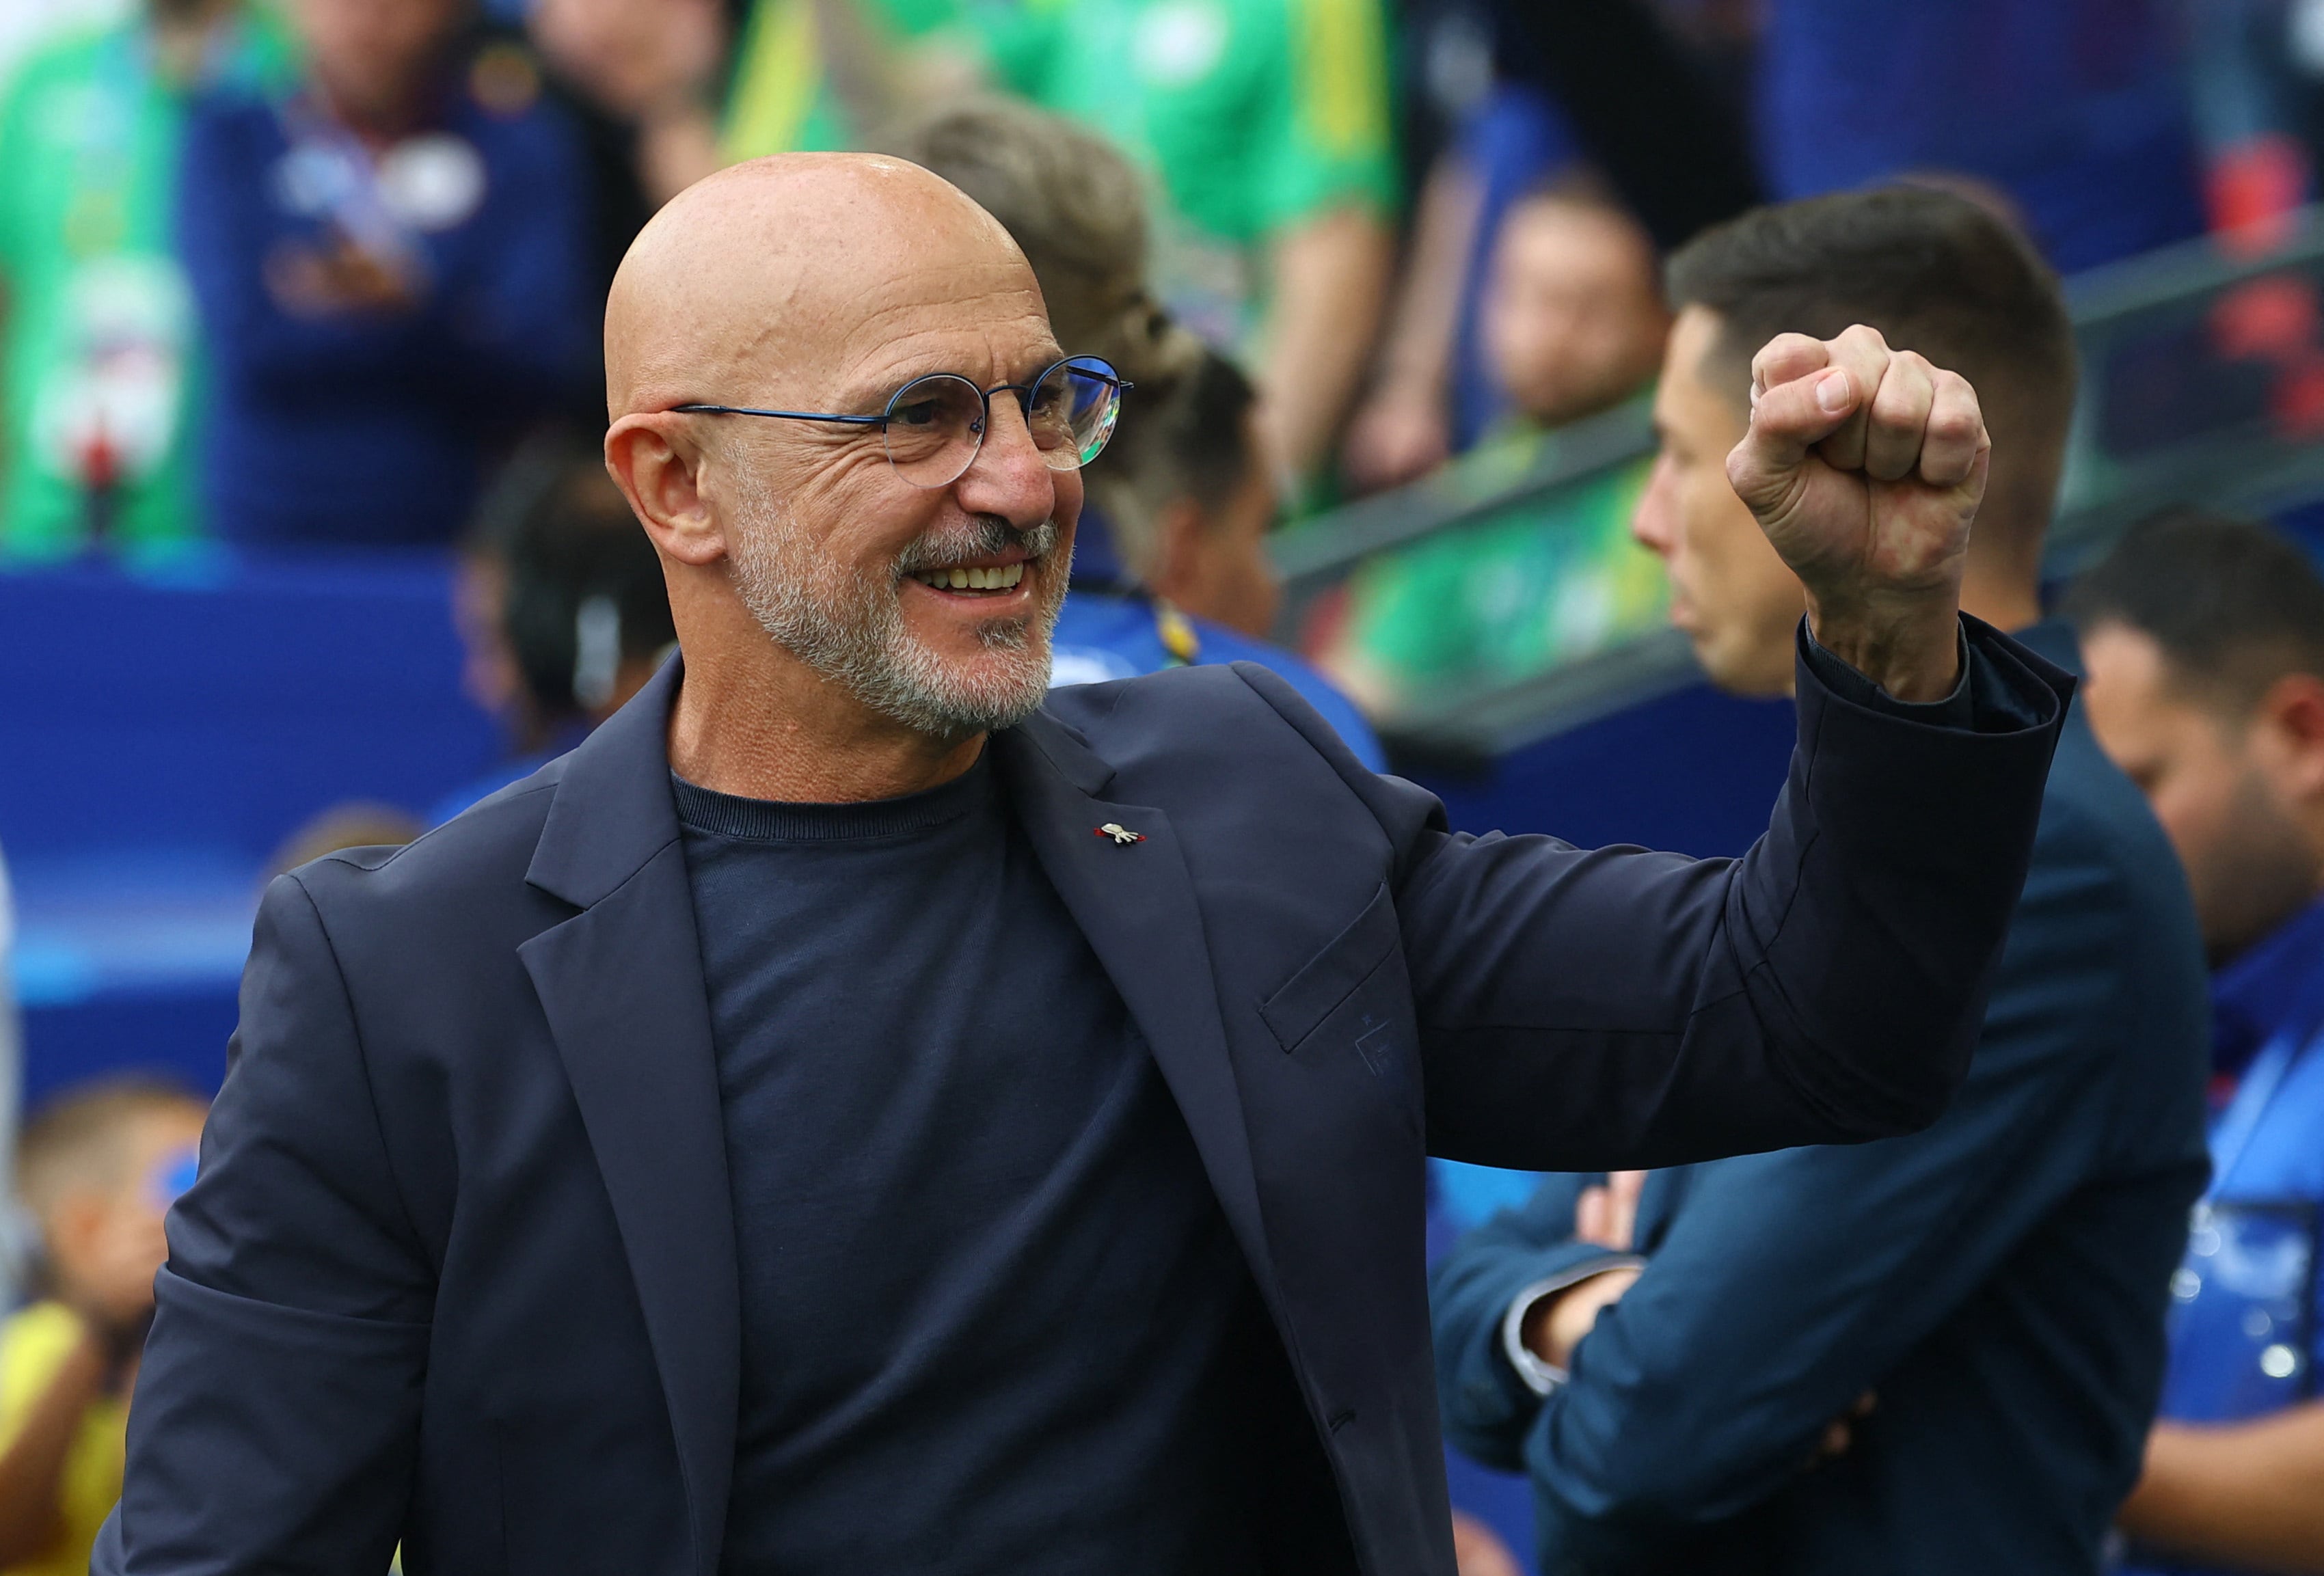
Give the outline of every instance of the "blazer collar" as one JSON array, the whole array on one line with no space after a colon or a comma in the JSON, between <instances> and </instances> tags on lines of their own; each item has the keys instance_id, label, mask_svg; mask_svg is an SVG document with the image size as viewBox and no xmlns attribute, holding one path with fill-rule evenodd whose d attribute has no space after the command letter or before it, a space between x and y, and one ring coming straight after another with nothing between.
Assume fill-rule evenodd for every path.
<instances>
[{"instance_id":1,"label":"blazer collar","mask_svg":"<svg viewBox=\"0 0 2324 1576\"><path fill-rule=\"evenodd\" d=\"M527 874L527 882L581 908L590 908L622 885L679 835L669 779L667 725L682 673L682 658L672 657L638 693L568 755Z\"/></svg>"},{"instance_id":2,"label":"blazer collar","mask_svg":"<svg viewBox=\"0 0 2324 1576\"><path fill-rule=\"evenodd\" d=\"M666 1393L687 1490L697 1571L713 1576L724 1522L739 1380L739 1283L715 1046L667 755L667 721L682 674L676 659L567 759L526 879L582 911L520 948L563 1059L621 1230ZM1001 782L1041 865L1141 1030L1188 1126L1214 1192L1263 1291L1275 1293L1245 1121L1194 885L1172 822L1163 810L1105 799L1116 772L1074 728L1044 712L991 739ZM1126 846L1100 833L1108 822L1135 829L1142 840Z\"/></svg>"}]
</instances>

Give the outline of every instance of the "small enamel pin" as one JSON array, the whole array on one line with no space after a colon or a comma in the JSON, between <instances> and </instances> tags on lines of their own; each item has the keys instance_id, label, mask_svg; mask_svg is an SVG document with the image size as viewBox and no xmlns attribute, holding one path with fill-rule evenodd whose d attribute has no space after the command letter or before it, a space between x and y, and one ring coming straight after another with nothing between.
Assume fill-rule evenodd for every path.
<instances>
[{"instance_id":1,"label":"small enamel pin","mask_svg":"<svg viewBox=\"0 0 2324 1576\"><path fill-rule=\"evenodd\" d=\"M1131 844L1144 841L1144 834L1130 830L1117 823L1107 823L1093 829L1093 834L1102 837L1110 837L1118 845Z\"/></svg>"}]
</instances>

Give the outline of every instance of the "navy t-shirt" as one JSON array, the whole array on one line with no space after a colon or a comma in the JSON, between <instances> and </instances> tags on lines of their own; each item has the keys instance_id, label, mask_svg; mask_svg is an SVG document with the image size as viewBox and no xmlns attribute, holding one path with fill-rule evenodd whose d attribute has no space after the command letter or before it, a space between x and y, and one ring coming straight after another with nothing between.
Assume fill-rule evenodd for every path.
<instances>
[{"instance_id":1,"label":"navy t-shirt","mask_svg":"<svg viewBox=\"0 0 2324 1576\"><path fill-rule=\"evenodd\" d=\"M807 806L742 799L675 781L709 995L736 1219L743 1322L742 1397L724 1570L813 1576L909 1571L916 1576L1227 1576L1274 1567L1255 1519L1280 1501L1281 1441L1314 1437L1181 1115L1123 1002L1044 874L998 791L988 758L955 781L902 800Z\"/></svg>"}]
</instances>

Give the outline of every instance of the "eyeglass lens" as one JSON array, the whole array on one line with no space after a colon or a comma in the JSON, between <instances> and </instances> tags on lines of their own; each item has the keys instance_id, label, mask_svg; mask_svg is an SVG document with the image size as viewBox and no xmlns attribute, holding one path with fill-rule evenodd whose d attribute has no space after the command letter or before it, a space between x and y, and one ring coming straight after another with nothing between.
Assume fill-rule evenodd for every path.
<instances>
[{"instance_id":1,"label":"eyeglass lens","mask_svg":"<svg viewBox=\"0 0 2324 1576\"><path fill-rule=\"evenodd\" d=\"M955 374L937 373L916 380L899 392L888 406L885 436L888 456L900 476L921 488L945 486L961 475L975 459L983 438L987 404L979 386ZM1100 373L1097 364L1077 364L1078 358L1049 368L1022 401L1026 424L1047 465L1056 471L1074 470L1093 459L1110 438L1119 414L1120 387L1109 370Z\"/></svg>"}]
</instances>

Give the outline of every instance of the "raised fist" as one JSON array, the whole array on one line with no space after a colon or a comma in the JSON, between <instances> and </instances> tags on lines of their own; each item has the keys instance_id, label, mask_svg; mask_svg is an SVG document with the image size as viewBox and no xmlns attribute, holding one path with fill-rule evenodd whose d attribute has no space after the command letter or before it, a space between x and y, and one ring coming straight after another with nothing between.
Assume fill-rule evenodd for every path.
<instances>
[{"instance_id":1,"label":"raised fist","mask_svg":"<svg viewBox=\"0 0 2324 1576\"><path fill-rule=\"evenodd\" d=\"M1892 350L1877 331L1859 324L1828 342L1793 333L1777 336L1754 356L1751 429L1727 459L1729 481L1807 592L1811 624L1818 641L1902 700L1934 700L1950 692L1958 677L1958 594L1970 530L1987 480L1990 445L1974 391L1960 375L1935 367L1916 353Z\"/></svg>"}]
</instances>

